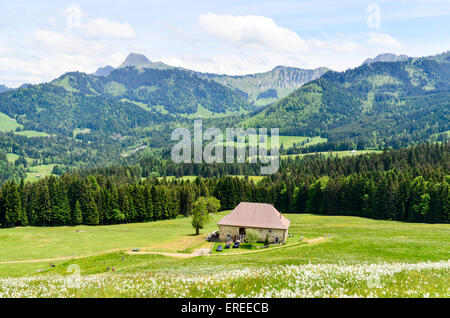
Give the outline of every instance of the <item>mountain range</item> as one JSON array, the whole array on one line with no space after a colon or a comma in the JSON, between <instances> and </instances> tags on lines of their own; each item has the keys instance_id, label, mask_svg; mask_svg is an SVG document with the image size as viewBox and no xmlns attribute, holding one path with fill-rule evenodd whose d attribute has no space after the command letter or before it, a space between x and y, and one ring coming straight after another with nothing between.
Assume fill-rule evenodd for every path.
<instances>
[{"instance_id":1,"label":"mountain range","mask_svg":"<svg viewBox=\"0 0 450 318\"><path fill-rule=\"evenodd\" d=\"M246 127L279 127L281 134L312 137L319 136L327 138L328 143L335 145L344 142L357 144L359 149L372 148L401 147L435 138L450 131L450 52L419 58L385 55L376 57L358 67L340 73L323 68L311 70L280 66L264 73L236 76L202 73L151 61L142 55L133 53L117 68L105 67L92 74L76 72L67 73L50 82L37 85L24 85L20 88L7 90L0 94L0 112L9 117L8 126L16 121L18 129L28 131L24 136L14 133L0 133L0 152L14 153L32 159L38 158L49 163L57 163L69 166L92 165L103 165L120 162L125 157L147 147L158 149L169 146L170 132L179 125L190 126L193 118L200 116L206 119L205 125L226 125ZM39 136L43 134L48 138L29 138L25 136Z\"/></svg>"},{"instance_id":2,"label":"mountain range","mask_svg":"<svg viewBox=\"0 0 450 318\"><path fill-rule=\"evenodd\" d=\"M1 93L5 92L9 90L9 88L4 85L0 85L0 93Z\"/></svg>"},{"instance_id":3,"label":"mountain range","mask_svg":"<svg viewBox=\"0 0 450 318\"><path fill-rule=\"evenodd\" d=\"M258 106L263 106L276 101L288 95L296 89L309 82L318 78L330 70L324 67L313 69L303 69L291 67L277 66L272 70L267 72L254 74L235 76L211 74L200 74L200 76L204 76L224 85L231 88L242 90L248 95L249 101L253 102Z\"/></svg>"},{"instance_id":4,"label":"mountain range","mask_svg":"<svg viewBox=\"0 0 450 318\"><path fill-rule=\"evenodd\" d=\"M406 55L398 55L390 53L383 53L385 54L380 54L373 58L369 58L364 61L363 64L369 64L379 62L395 62L407 60L409 57Z\"/></svg>"},{"instance_id":5,"label":"mountain range","mask_svg":"<svg viewBox=\"0 0 450 318\"><path fill-rule=\"evenodd\" d=\"M184 68L171 66L161 62L154 62L150 60L144 55L136 53L130 53L125 60L117 69L119 70L129 67L133 67L141 71L148 69L163 70L175 70L191 72L197 76L214 81L231 89L245 94L249 104L259 107L272 103L286 96L304 84L319 77L330 69L324 67L315 69L302 69L293 67L277 66L272 70L262 73L231 76L233 75L205 73L189 70ZM107 76L115 69L111 66L99 68L94 74L98 76Z\"/></svg>"},{"instance_id":6,"label":"mountain range","mask_svg":"<svg viewBox=\"0 0 450 318\"><path fill-rule=\"evenodd\" d=\"M244 121L244 126L259 127L281 127L281 131L286 134L314 136L319 135L327 137L330 141L351 140L358 140L371 147L404 146L419 141L424 141L431 135L450 130L450 51L435 56L403 59L395 62L383 62L365 63L359 67L342 72L327 72L318 79L310 82L283 99Z\"/></svg>"}]
</instances>

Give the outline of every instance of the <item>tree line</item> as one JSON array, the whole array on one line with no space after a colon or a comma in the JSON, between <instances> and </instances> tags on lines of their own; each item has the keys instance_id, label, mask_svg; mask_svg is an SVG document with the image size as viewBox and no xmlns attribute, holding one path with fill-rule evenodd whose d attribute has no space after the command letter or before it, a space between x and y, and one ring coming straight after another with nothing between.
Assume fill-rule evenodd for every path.
<instances>
[{"instance_id":1,"label":"tree line","mask_svg":"<svg viewBox=\"0 0 450 318\"><path fill-rule=\"evenodd\" d=\"M269 176L257 183L246 177L223 176L219 178L198 178L192 182L180 179L161 179L150 176L145 179L137 179L138 169L132 179L114 177L114 169L108 171L108 175L102 174L105 170L85 175L77 173L65 174L60 177L51 176L34 183L8 181L0 189L0 222L3 227L19 226L92 225L155 221L191 215L195 201L200 197L214 197L218 199L222 210L233 209L239 202L246 201L271 203L282 212L299 213L316 213L328 215L347 215L412 222L449 223L450 219L450 144L426 144L405 149L388 151L381 154L371 154L344 158L319 156L312 156L301 159L283 161L279 172ZM116 170L122 175L127 170Z\"/></svg>"}]
</instances>

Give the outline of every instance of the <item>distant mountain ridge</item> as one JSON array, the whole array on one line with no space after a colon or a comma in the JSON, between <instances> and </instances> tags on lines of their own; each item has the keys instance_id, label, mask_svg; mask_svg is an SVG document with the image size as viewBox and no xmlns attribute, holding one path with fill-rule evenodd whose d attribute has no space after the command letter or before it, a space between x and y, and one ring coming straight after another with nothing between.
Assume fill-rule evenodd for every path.
<instances>
[{"instance_id":1,"label":"distant mountain ridge","mask_svg":"<svg viewBox=\"0 0 450 318\"><path fill-rule=\"evenodd\" d=\"M222 75L206 73L200 73L200 75L211 79L229 87L241 90L248 94L249 100L258 105L263 106L275 101L288 95L296 89L309 82L318 78L330 70L324 67L313 69L304 69L292 67L278 66L268 72L253 74L231 76L233 75Z\"/></svg>"},{"instance_id":2,"label":"distant mountain ridge","mask_svg":"<svg viewBox=\"0 0 450 318\"><path fill-rule=\"evenodd\" d=\"M113 70L114 72L114 67L110 66L104 66L106 67L101 67L97 69L98 70L91 75L100 76L108 76Z\"/></svg>"},{"instance_id":3,"label":"distant mountain ridge","mask_svg":"<svg viewBox=\"0 0 450 318\"><path fill-rule=\"evenodd\" d=\"M383 53L385 54L380 54L373 58L369 58L365 60L362 64L370 64L378 62L394 62L403 61L409 58L409 56L405 55L398 55L390 53Z\"/></svg>"},{"instance_id":4,"label":"distant mountain ridge","mask_svg":"<svg viewBox=\"0 0 450 318\"><path fill-rule=\"evenodd\" d=\"M4 85L0 85L0 93L6 92L7 91L11 89L9 88Z\"/></svg>"},{"instance_id":5,"label":"distant mountain ridge","mask_svg":"<svg viewBox=\"0 0 450 318\"><path fill-rule=\"evenodd\" d=\"M123 62L116 70L132 67L142 71L146 69L167 70L181 70L191 72L200 77L212 80L233 90L237 90L245 95L249 103L258 106L264 106L282 98L308 82L317 79L330 69L324 67L313 69L303 69L294 67L278 66L269 71L261 73L242 75L234 75L205 73L168 65L162 62L153 62L144 55L137 53L130 53ZM100 76L107 76L115 69L110 66L106 66L97 70L93 75Z\"/></svg>"},{"instance_id":6,"label":"distant mountain ridge","mask_svg":"<svg viewBox=\"0 0 450 318\"><path fill-rule=\"evenodd\" d=\"M138 69L161 69L159 70L173 69L177 67L170 66L162 62L153 62L146 57L145 55L136 53L130 53L125 60L118 68L119 69L129 67L135 67Z\"/></svg>"},{"instance_id":7,"label":"distant mountain ridge","mask_svg":"<svg viewBox=\"0 0 450 318\"><path fill-rule=\"evenodd\" d=\"M329 141L336 142L348 141L360 144L360 150L369 147L400 147L427 140L431 135L440 134L450 130L450 51L434 56L414 58L388 63L366 63L356 68L341 72L328 72L319 78L304 85L285 98L266 108L254 116L246 119L241 125L248 127L280 127L280 133L285 134L327 137Z\"/></svg>"}]
</instances>

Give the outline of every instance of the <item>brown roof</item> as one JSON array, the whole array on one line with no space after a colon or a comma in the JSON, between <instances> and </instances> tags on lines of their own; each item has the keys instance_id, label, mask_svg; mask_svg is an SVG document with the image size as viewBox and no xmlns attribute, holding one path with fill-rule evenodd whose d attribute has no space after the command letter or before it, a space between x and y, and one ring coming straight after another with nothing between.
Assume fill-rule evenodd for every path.
<instances>
[{"instance_id":1,"label":"brown roof","mask_svg":"<svg viewBox=\"0 0 450 318\"><path fill-rule=\"evenodd\" d=\"M221 219L218 223L218 225L238 226L245 227L280 229L288 229L290 222L288 219L281 215L272 205L263 203L257 203L241 202L233 211Z\"/></svg>"}]
</instances>

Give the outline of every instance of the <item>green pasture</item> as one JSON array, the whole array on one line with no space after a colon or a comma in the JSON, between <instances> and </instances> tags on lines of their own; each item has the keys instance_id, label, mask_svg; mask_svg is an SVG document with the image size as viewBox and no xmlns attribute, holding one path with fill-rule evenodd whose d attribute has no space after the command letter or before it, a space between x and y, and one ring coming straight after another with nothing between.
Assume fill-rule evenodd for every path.
<instances>
[{"instance_id":1,"label":"green pasture","mask_svg":"<svg viewBox=\"0 0 450 318\"><path fill-rule=\"evenodd\" d=\"M450 224L419 224L341 216L323 216L307 214L285 214L291 221L290 233L296 236L303 236L305 240L324 238L313 243L303 244L288 244L282 248L267 248L264 252L218 256L204 256L189 258L180 258L160 255L142 254L129 255L123 252L136 248L148 252L169 252L176 253L191 252L197 248L212 247L205 240L205 234L217 229L216 222L228 212L221 212L213 216L213 220L201 232L201 236L195 236L189 218L184 218L146 223L103 226L87 226L40 228L32 227L8 229L0 229L0 262L24 260L35 260L46 259L42 263L25 263L0 264L0 276L13 276L36 275L38 269L44 268L45 272L63 273L69 264L78 264L84 274L102 273L108 264L117 266L117 273L136 273L152 271L161 272L199 272L230 268L236 269L256 266L319 263L334 263L345 262L350 264L389 262L415 262L447 260L450 255ZM56 268L49 268L47 259L68 257L69 259L55 261ZM127 260L122 263L122 255Z\"/></svg>"}]
</instances>

